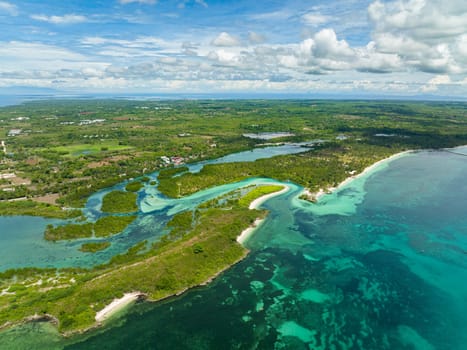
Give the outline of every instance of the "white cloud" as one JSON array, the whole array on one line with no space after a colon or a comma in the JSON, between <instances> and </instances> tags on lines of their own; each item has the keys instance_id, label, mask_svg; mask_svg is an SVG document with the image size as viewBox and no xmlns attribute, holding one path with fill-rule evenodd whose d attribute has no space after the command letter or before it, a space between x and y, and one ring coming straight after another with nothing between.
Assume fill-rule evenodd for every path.
<instances>
[{"instance_id":1,"label":"white cloud","mask_svg":"<svg viewBox=\"0 0 467 350\"><path fill-rule=\"evenodd\" d=\"M307 25L314 26L316 27L324 24L328 22L331 18L331 17L320 14L322 13L316 12L311 12L304 14L302 17L302 21Z\"/></svg>"},{"instance_id":2,"label":"white cloud","mask_svg":"<svg viewBox=\"0 0 467 350\"><path fill-rule=\"evenodd\" d=\"M8 2L2 1L0 1L0 13L4 12L12 16L17 16L19 13L17 6Z\"/></svg>"},{"instance_id":3,"label":"white cloud","mask_svg":"<svg viewBox=\"0 0 467 350\"><path fill-rule=\"evenodd\" d=\"M147 36L138 37L132 40L118 39L101 37L95 36L97 37L86 37L81 40L81 44L85 47L93 47L93 53L112 61L140 61L143 59L153 57L159 57L166 55L180 54L186 50L183 43L179 43L175 41L168 41L157 37ZM191 54L195 56L196 52Z\"/></svg>"},{"instance_id":4,"label":"white cloud","mask_svg":"<svg viewBox=\"0 0 467 350\"><path fill-rule=\"evenodd\" d=\"M427 84L422 87L422 91L425 92L432 92L437 91L440 85L445 85L453 83L448 75L438 75L428 81Z\"/></svg>"},{"instance_id":5,"label":"white cloud","mask_svg":"<svg viewBox=\"0 0 467 350\"><path fill-rule=\"evenodd\" d=\"M85 67L103 68L109 64L93 60L86 56L60 47L36 43L20 42L11 41L13 42L0 42L0 72L5 73L18 71L20 69L25 72L48 71L54 71L62 69L81 69Z\"/></svg>"},{"instance_id":6,"label":"white cloud","mask_svg":"<svg viewBox=\"0 0 467 350\"><path fill-rule=\"evenodd\" d=\"M54 24L75 24L79 23L88 22L89 20L85 16L72 14L66 14L68 15L61 16L57 16L35 15L31 15L30 17L35 20L47 22Z\"/></svg>"},{"instance_id":7,"label":"white cloud","mask_svg":"<svg viewBox=\"0 0 467 350\"><path fill-rule=\"evenodd\" d=\"M403 63L399 55L392 53L379 52L375 50L375 42L370 42L366 47L357 50L358 59L356 62L356 67L358 71L366 72L379 73L387 73L394 72L402 70Z\"/></svg>"},{"instance_id":8,"label":"white cloud","mask_svg":"<svg viewBox=\"0 0 467 350\"><path fill-rule=\"evenodd\" d=\"M293 14L289 11L285 10L280 10L278 11L277 11L262 13L255 14L250 16L251 19L260 21L271 20L284 20L290 17Z\"/></svg>"},{"instance_id":9,"label":"white cloud","mask_svg":"<svg viewBox=\"0 0 467 350\"><path fill-rule=\"evenodd\" d=\"M257 44L264 43L266 40L265 36L262 35L258 33L254 32L249 32L248 35L248 39L251 44Z\"/></svg>"},{"instance_id":10,"label":"white cloud","mask_svg":"<svg viewBox=\"0 0 467 350\"><path fill-rule=\"evenodd\" d=\"M144 4L153 5L157 3L157 0L119 0L119 3L124 5L132 3L137 3Z\"/></svg>"},{"instance_id":11,"label":"white cloud","mask_svg":"<svg viewBox=\"0 0 467 350\"><path fill-rule=\"evenodd\" d=\"M240 46L240 43L239 39L231 35L226 32L222 32L212 41L212 45L217 46L229 47L234 46Z\"/></svg>"},{"instance_id":12,"label":"white cloud","mask_svg":"<svg viewBox=\"0 0 467 350\"><path fill-rule=\"evenodd\" d=\"M368 11L369 18L374 25L373 39L376 46L376 50L380 52L398 54L405 62L407 67L429 73L443 73L458 74L467 72L467 66L465 56L465 50L461 48L465 43L464 37L467 32L467 9L464 0L452 0L448 1L436 0L399 0L384 2L378 0L369 6Z\"/></svg>"},{"instance_id":13,"label":"white cloud","mask_svg":"<svg viewBox=\"0 0 467 350\"><path fill-rule=\"evenodd\" d=\"M293 91L322 90L335 92L342 91L364 91L408 93L433 92L442 94L448 91L461 96L466 94L467 80L467 32L458 18L464 17L459 0L451 0L444 8L439 0L380 0L370 5L367 13L372 26L371 38L356 45L354 35L339 28L335 18L321 15L329 12L318 7L303 15L280 11L250 16L247 20L268 21L281 21L285 18L291 18L310 32L304 40L284 43L276 38L276 27L265 33L272 39L266 42L264 36L256 32L223 32L210 38L211 33L203 35L189 33L175 34L170 37L134 36L130 33L115 33L109 37L97 36L84 37L80 42L79 52L50 45L12 42L0 44L0 85L22 81L47 86L105 88L107 83L113 88L207 90L255 90ZM40 15L36 19L58 24L65 23L64 17ZM147 3L147 1L127 0L120 3ZM450 18L456 25L440 25ZM439 18L429 13L436 10ZM317 29L325 24L326 29ZM192 6L196 0L190 0Z\"/></svg>"},{"instance_id":14,"label":"white cloud","mask_svg":"<svg viewBox=\"0 0 467 350\"><path fill-rule=\"evenodd\" d=\"M331 29L323 29L317 33L314 37L314 44L312 48L313 53L315 57L332 58L342 60L346 60L346 59L354 56L354 52L345 40L338 40L335 32Z\"/></svg>"}]
</instances>

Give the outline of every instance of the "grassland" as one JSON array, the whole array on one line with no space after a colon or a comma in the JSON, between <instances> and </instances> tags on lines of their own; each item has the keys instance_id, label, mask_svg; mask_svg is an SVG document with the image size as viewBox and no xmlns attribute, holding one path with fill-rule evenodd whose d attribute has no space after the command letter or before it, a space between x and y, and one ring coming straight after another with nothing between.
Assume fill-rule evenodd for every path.
<instances>
[{"instance_id":1,"label":"grassland","mask_svg":"<svg viewBox=\"0 0 467 350\"><path fill-rule=\"evenodd\" d=\"M88 155L97 154L103 152L115 152L129 150L133 147L123 145L119 145L117 141L104 141L97 144L78 144L63 146L59 146L48 149L53 152L56 152L64 156L79 157L84 155Z\"/></svg>"},{"instance_id":2,"label":"grassland","mask_svg":"<svg viewBox=\"0 0 467 350\"><path fill-rule=\"evenodd\" d=\"M245 195L239 199L238 200L238 204L239 206L247 208L250 204L252 202L256 199L265 195L279 191L283 189L283 186L277 185L263 185L255 188L250 191Z\"/></svg>"}]
</instances>

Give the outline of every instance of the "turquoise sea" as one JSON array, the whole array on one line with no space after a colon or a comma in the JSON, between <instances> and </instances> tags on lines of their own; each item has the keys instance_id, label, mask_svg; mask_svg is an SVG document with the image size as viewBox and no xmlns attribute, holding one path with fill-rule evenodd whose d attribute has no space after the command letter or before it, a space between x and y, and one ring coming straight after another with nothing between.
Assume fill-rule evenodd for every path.
<instances>
[{"instance_id":1,"label":"turquoise sea","mask_svg":"<svg viewBox=\"0 0 467 350\"><path fill-rule=\"evenodd\" d=\"M49 324L36 323L14 328L0 333L0 349L329 349L369 349L462 350L467 346L467 157L443 151L422 151L409 154L384 164L322 199L318 205L297 199L303 188L291 184L291 191L266 201L262 206L271 212L265 222L246 243L251 252L247 258L224 273L208 286L196 288L178 297L159 303L143 303L133 306L110 322L107 326L70 339L61 339ZM140 204L148 225L155 224L151 217L177 211L188 203L169 203L148 192ZM228 185L194 195L191 201L196 202L223 192L236 185ZM467 147L459 147L455 152L467 154ZM138 234L144 235L142 220L138 225Z\"/></svg>"}]
</instances>

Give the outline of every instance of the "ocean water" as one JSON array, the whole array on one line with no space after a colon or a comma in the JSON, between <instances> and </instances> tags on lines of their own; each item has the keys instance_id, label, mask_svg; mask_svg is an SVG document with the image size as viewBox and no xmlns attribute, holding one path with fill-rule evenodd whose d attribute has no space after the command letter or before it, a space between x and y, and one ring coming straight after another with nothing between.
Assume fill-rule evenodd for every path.
<instances>
[{"instance_id":1,"label":"ocean water","mask_svg":"<svg viewBox=\"0 0 467 350\"><path fill-rule=\"evenodd\" d=\"M48 325L32 324L8 330L0 334L0 346L21 349L267 349L343 349L462 350L467 346L467 157L442 151L424 151L405 156L386 164L326 197L318 205L299 200L300 187L292 185L292 190L262 204L271 211L266 221L245 244L252 250L247 258L224 273L212 283L160 303L142 303L132 307L124 314L110 322L108 326L70 339L60 339ZM462 152L467 154L467 148L458 148Z\"/></svg>"}]
</instances>

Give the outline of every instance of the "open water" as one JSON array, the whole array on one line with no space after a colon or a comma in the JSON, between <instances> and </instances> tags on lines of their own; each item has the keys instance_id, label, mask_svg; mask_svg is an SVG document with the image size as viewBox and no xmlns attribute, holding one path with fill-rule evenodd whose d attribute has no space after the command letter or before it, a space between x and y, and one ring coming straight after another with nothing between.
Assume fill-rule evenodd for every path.
<instances>
[{"instance_id":1,"label":"open water","mask_svg":"<svg viewBox=\"0 0 467 350\"><path fill-rule=\"evenodd\" d=\"M467 157L440 151L424 151L405 156L382 165L330 195L326 196L316 205L297 199L302 188L292 185L290 191L262 204L271 211L267 219L246 244L252 250L247 258L227 271L208 286L191 290L183 295L160 303L143 303L135 306L105 327L71 339L62 340L48 324L30 324L0 333L0 348L17 349L320 349L341 349L464 350L467 342ZM467 148L457 148L458 152L467 154ZM146 208L156 204L157 200L146 204Z\"/></svg>"}]
</instances>

